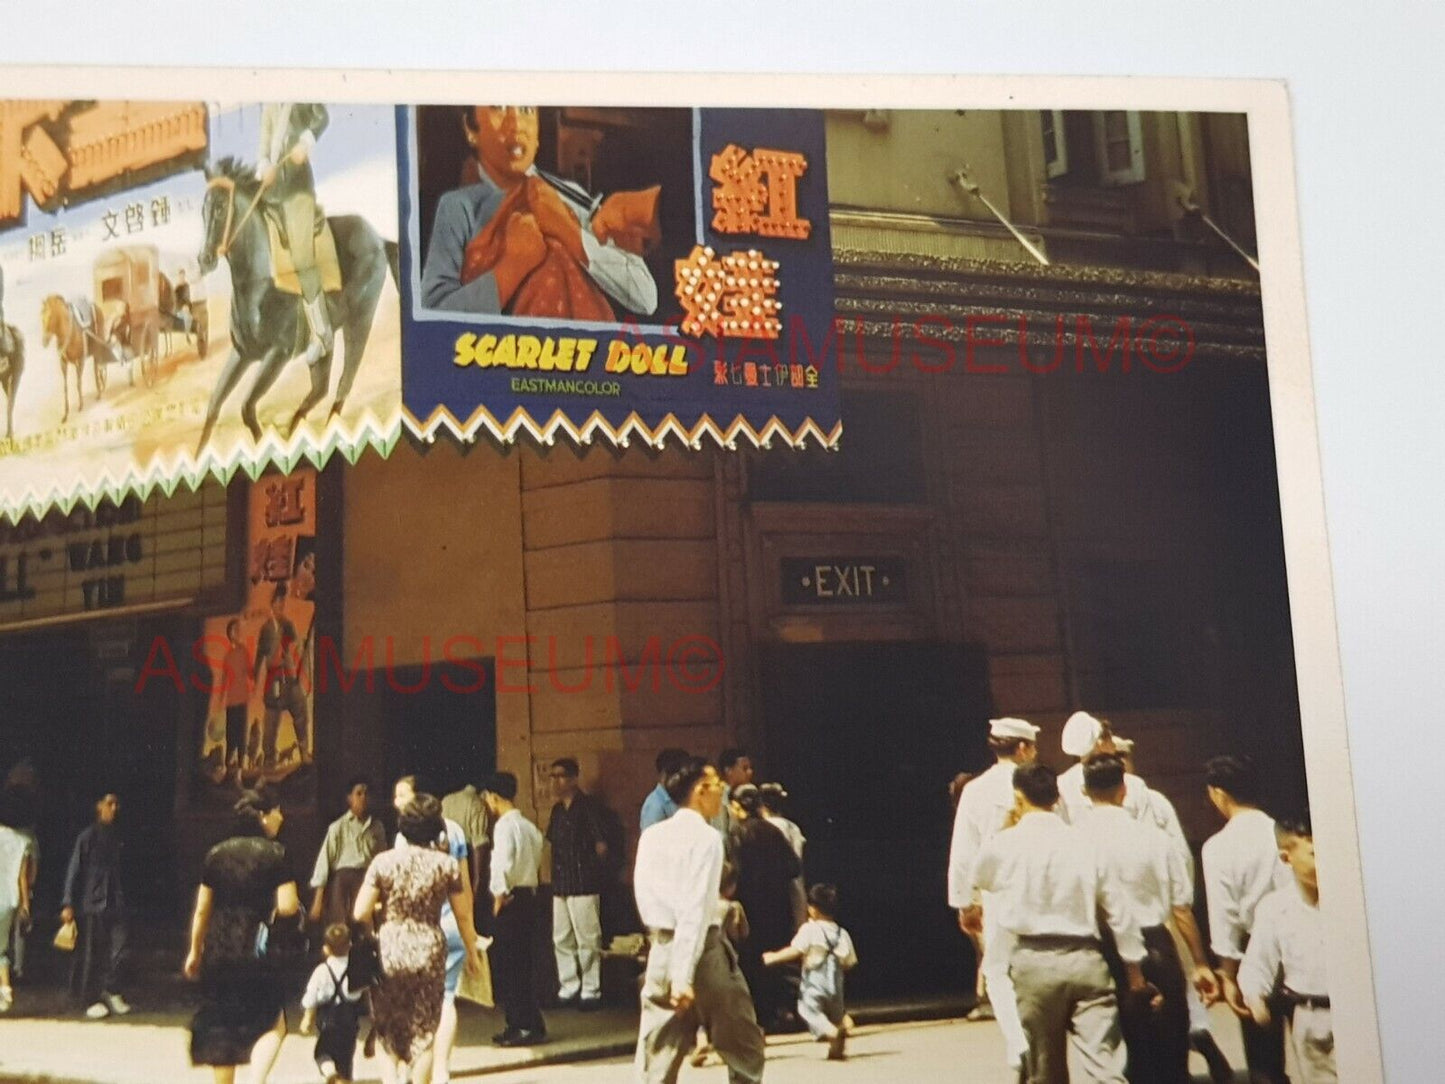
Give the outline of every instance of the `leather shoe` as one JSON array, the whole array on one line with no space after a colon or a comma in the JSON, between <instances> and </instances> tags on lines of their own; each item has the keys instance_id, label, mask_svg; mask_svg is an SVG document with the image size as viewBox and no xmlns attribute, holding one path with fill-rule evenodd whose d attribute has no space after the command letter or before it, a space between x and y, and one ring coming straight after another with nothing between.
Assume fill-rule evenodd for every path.
<instances>
[{"instance_id":1,"label":"leather shoe","mask_svg":"<svg viewBox=\"0 0 1445 1084\"><path fill-rule=\"evenodd\" d=\"M493 1044L501 1046L513 1045L514 1040L523 1033L520 1029L509 1027L502 1031L493 1035L492 1040Z\"/></svg>"},{"instance_id":2,"label":"leather shoe","mask_svg":"<svg viewBox=\"0 0 1445 1084\"><path fill-rule=\"evenodd\" d=\"M511 1036L505 1036L496 1043L499 1047L519 1047L539 1045L547 1040L547 1034L544 1029L519 1030Z\"/></svg>"},{"instance_id":3,"label":"leather shoe","mask_svg":"<svg viewBox=\"0 0 1445 1084\"><path fill-rule=\"evenodd\" d=\"M599 1011L603 1006L602 998L593 998L591 999L581 999L576 1006L580 1012L587 1013Z\"/></svg>"}]
</instances>

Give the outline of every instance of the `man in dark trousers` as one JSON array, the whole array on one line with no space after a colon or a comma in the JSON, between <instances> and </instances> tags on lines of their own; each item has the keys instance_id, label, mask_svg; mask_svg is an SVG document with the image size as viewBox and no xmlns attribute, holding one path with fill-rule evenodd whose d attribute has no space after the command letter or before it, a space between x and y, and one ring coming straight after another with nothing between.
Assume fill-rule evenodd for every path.
<instances>
[{"instance_id":1,"label":"man in dark trousers","mask_svg":"<svg viewBox=\"0 0 1445 1084\"><path fill-rule=\"evenodd\" d=\"M484 785L483 798L494 822L490 875L494 920L494 944L492 952L500 1001L505 1013L506 1029L493 1037L498 1046L508 1047L536 1045L547 1040L546 1028L538 1006L534 981L538 912L537 888L544 841L540 830L515 807L518 784L515 774L499 771Z\"/></svg>"},{"instance_id":2,"label":"man in dark trousers","mask_svg":"<svg viewBox=\"0 0 1445 1084\"><path fill-rule=\"evenodd\" d=\"M271 601L271 615L259 632L255 668L256 681L262 685L264 710L262 751L264 768L269 769L276 766L277 742L281 713L291 713L301 763L310 763L311 755L308 741L309 715L306 695L301 683L302 645L296 626L285 614L285 601L288 595L287 584L283 581L276 584Z\"/></svg>"},{"instance_id":3,"label":"man in dark trousers","mask_svg":"<svg viewBox=\"0 0 1445 1084\"><path fill-rule=\"evenodd\" d=\"M556 802L552 809L546 836L552 851L553 942L559 978L558 998L564 1006L590 1011L601 1007L601 897L608 849L604 834L602 811L596 798L580 791L578 762L571 757L555 760L549 770Z\"/></svg>"},{"instance_id":4,"label":"man in dark trousers","mask_svg":"<svg viewBox=\"0 0 1445 1084\"><path fill-rule=\"evenodd\" d=\"M72 991L87 1005L86 1016L91 1019L130 1013L130 1007L120 994L119 982L128 939L127 908L123 884L123 861L122 842L115 824L120 804L116 793L106 790L95 803L96 820L77 836L68 865L63 892L61 921L67 923L78 919L79 937L71 974Z\"/></svg>"}]
</instances>

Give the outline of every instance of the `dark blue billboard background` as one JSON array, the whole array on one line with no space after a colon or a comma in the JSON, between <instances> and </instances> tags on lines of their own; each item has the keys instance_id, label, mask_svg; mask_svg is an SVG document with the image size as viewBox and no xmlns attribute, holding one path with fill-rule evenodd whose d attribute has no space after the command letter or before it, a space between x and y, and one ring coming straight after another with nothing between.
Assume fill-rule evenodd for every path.
<instances>
[{"instance_id":1,"label":"dark blue billboard background","mask_svg":"<svg viewBox=\"0 0 1445 1084\"><path fill-rule=\"evenodd\" d=\"M594 437L629 434L652 439L664 432L705 435L699 424L709 418L719 432L751 440L751 433L795 440L837 439L841 424L835 339L830 341L833 296L823 115L819 111L739 109L540 109L536 167L585 214L613 192L660 187L658 238L643 262L656 287L656 304L649 312L620 293L609 298L613 320L499 314L462 288L444 296L438 284L459 265L460 241L482 233L508 205L472 161L461 107L398 107L398 155L402 221L403 401L414 423L428 430L440 411L470 435L483 425L503 429L520 408L540 428L560 413L577 431L590 427ZM701 244L714 252L700 270L718 268L726 256L754 251L775 264L776 299L776 338L759 333L685 335L680 329L695 306L678 297L675 267ZM732 221L742 232L715 230L713 159L729 149L757 221ZM768 151L802 156L807 168L791 181L797 212L788 206L787 169ZM731 264L726 270L745 289L768 269ZM720 273L712 284L731 294Z\"/></svg>"}]
</instances>

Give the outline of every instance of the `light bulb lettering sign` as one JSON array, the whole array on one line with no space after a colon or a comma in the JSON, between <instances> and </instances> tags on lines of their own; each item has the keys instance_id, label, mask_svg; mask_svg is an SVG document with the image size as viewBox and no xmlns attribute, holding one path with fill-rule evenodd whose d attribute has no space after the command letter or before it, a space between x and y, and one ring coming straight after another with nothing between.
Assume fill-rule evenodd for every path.
<instances>
[{"instance_id":1,"label":"light bulb lettering sign","mask_svg":"<svg viewBox=\"0 0 1445 1084\"><path fill-rule=\"evenodd\" d=\"M403 243L403 400L410 423L427 434L443 428L470 438L485 428L504 440L526 432L547 439L667 442L835 443L840 427L823 118L816 110L462 106L399 109Z\"/></svg>"}]
</instances>

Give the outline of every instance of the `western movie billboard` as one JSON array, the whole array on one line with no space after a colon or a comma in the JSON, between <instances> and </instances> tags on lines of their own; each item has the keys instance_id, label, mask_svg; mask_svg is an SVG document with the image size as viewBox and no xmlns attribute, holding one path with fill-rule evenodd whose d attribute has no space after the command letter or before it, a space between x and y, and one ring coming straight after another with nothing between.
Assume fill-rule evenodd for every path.
<instances>
[{"instance_id":1,"label":"western movie billboard","mask_svg":"<svg viewBox=\"0 0 1445 1084\"><path fill-rule=\"evenodd\" d=\"M253 475L269 462L319 461L339 448L351 456L370 443L389 448L399 427L399 357L394 112L390 107L285 103L73 101L0 101L0 398L0 508L9 513L162 488L244 468Z\"/></svg>"}]
</instances>

